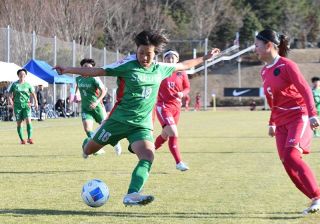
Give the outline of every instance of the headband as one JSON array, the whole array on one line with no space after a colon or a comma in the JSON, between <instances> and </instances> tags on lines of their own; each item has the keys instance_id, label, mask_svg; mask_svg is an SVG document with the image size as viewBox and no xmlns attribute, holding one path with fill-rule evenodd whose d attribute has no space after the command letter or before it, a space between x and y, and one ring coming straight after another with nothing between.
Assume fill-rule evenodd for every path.
<instances>
[{"instance_id":1,"label":"headband","mask_svg":"<svg viewBox=\"0 0 320 224\"><path fill-rule=\"evenodd\" d=\"M170 50L164 53L164 58L169 55L171 54L175 56L179 59L179 55L178 52L173 50Z\"/></svg>"}]
</instances>

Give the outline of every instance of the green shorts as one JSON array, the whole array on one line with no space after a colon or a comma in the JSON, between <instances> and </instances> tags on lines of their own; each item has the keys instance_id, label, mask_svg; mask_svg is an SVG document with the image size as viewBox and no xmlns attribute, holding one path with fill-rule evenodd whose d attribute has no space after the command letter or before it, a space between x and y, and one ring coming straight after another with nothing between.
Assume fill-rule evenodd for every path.
<instances>
[{"instance_id":1,"label":"green shorts","mask_svg":"<svg viewBox=\"0 0 320 224\"><path fill-rule=\"evenodd\" d=\"M16 121L21 121L26 119L27 118L31 117L31 108L28 106L27 106L23 108L21 107L14 107L14 110Z\"/></svg>"},{"instance_id":2,"label":"green shorts","mask_svg":"<svg viewBox=\"0 0 320 224\"><path fill-rule=\"evenodd\" d=\"M93 120L100 124L106 117L106 112L103 106L98 106L93 110L89 110L85 108L82 108L82 114L81 112L82 121L87 120Z\"/></svg>"},{"instance_id":3,"label":"green shorts","mask_svg":"<svg viewBox=\"0 0 320 224\"><path fill-rule=\"evenodd\" d=\"M113 146L115 146L121 139L126 138L129 142L129 151L133 152L130 149L130 145L135 142L141 140L147 140L151 142L154 142L152 130L146 128L134 126L127 124L122 123L111 119L108 119L97 129L93 137L93 141L101 145L105 145L109 144Z\"/></svg>"}]
</instances>

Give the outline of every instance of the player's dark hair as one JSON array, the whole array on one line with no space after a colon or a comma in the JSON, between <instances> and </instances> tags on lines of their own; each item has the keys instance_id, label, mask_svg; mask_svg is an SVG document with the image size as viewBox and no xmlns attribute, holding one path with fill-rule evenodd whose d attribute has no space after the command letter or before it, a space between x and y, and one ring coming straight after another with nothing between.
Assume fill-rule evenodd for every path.
<instances>
[{"instance_id":1,"label":"player's dark hair","mask_svg":"<svg viewBox=\"0 0 320 224\"><path fill-rule=\"evenodd\" d=\"M282 34L280 35L276 32L270 29L266 29L260 32L259 32L256 38L266 43L269 42L271 42L275 44L278 48L278 52L280 56L286 57L289 51L289 38L285 35Z\"/></svg>"},{"instance_id":2,"label":"player's dark hair","mask_svg":"<svg viewBox=\"0 0 320 224\"><path fill-rule=\"evenodd\" d=\"M21 70L20 68L17 72L17 75L19 75L19 73L23 71L27 74L27 70L23 68Z\"/></svg>"},{"instance_id":3,"label":"player's dark hair","mask_svg":"<svg viewBox=\"0 0 320 224\"><path fill-rule=\"evenodd\" d=\"M312 77L311 80L312 84L313 83L317 81L320 81L320 78L318 77Z\"/></svg>"},{"instance_id":4,"label":"player's dark hair","mask_svg":"<svg viewBox=\"0 0 320 224\"><path fill-rule=\"evenodd\" d=\"M134 41L135 42L137 47L138 47L141 45L147 45L145 46L151 45L155 46L155 53L157 54L162 52L165 46L169 41L169 40L163 30L144 30L137 35L135 36Z\"/></svg>"},{"instance_id":5,"label":"player's dark hair","mask_svg":"<svg viewBox=\"0 0 320 224\"><path fill-rule=\"evenodd\" d=\"M85 63L89 63L90 64L94 67L96 64L94 60L89 58L85 58L81 60L80 64L82 67Z\"/></svg>"}]
</instances>

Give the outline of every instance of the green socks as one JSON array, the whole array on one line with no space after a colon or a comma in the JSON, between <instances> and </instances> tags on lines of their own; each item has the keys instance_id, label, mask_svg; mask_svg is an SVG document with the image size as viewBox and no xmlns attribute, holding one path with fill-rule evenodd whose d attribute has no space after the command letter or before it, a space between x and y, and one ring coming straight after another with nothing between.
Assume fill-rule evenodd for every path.
<instances>
[{"instance_id":1,"label":"green socks","mask_svg":"<svg viewBox=\"0 0 320 224\"><path fill-rule=\"evenodd\" d=\"M27 124L27 129L28 139L31 139L32 135L32 124Z\"/></svg>"},{"instance_id":2,"label":"green socks","mask_svg":"<svg viewBox=\"0 0 320 224\"><path fill-rule=\"evenodd\" d=\"M21 126L17 126L17 130L19 137L21 141L24 139L23 131L23 127Z\"/></svg>"},{"instance_id":3,"label":"green socks","mask_svg":"<svg viewBox=\"0 0 320 224\"><path fill-rule=\"evenodd\" d=\"M147 160L140 160L134 170L132 174L131 182L129 186L128 194L135 192L139 192L143 187L144 184L147 180L149 176L149 173L151 168L152 162L151 162Z\"/></svg>"}]
</instances>

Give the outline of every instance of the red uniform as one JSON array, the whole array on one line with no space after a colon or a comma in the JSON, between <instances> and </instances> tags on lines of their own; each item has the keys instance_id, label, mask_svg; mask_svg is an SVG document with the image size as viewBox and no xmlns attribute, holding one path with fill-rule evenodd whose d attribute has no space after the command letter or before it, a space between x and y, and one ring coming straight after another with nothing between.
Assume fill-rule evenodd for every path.
<instances>
[{"instance_id":1,"label":"red uniform","mask_svg":"<svg viewBox=\"0 0 320 224\"><path fill-rule=\"evenodd\" d=\"M308 84L305 80L298 67L294 62L286 58L280 57L274 65L270 66L265 66L262 70L261 74L265 93L269 105L271 109L271 117L270 115L269 125L275 125L279 131L283 125L292 125L292 122L296 123L296 126L299 126L298 132L289 131L287 136L282 136L287 138L284 146L297 146L300 142L301 136L307 137L308 141L306 141L301 145L308 152L310 144L307 144L312 136L312 132L308 125L308 121L305 117L317 116L317 112L315 107L312 93Z\"/></svg>"},{"instance_id":2,"label":"red uniform","mask_svg":"<svg viewBox=\"0 0 320 224\"><path fill-rule=\"evenodd\" d=\"M302 160L299 151L302 153L309 153L312 136L312 130L311 130L308 117L317 116L317 112L315 107L311 90L296 64L287 58L280 57L271 65L266 66L261 70L261 75L263 82L263 86L266 97L271 110L271 114L269 124L276 127L275 135L279 156L284 166L286 171L297 188L310 198L320 198L320 191L315 177L313 173L306 163Z\"/></svg>"},{"instance_id":3,"label":"red uniform","mask_svg":"<svg viewBox=\"0 0 320 224\"><path fill-rule=\"evenodd\" d=\"M171 76L163 80L160 86L158 96L158 100L156 104L157 110L156 109L158 119L162 126L169 125L177 124L179 119L182 102L180 97L178 96L178 92L182 92L185 97L190 91L190 84L186 72L174 72Z\"/></svg>"}]
</instances>

